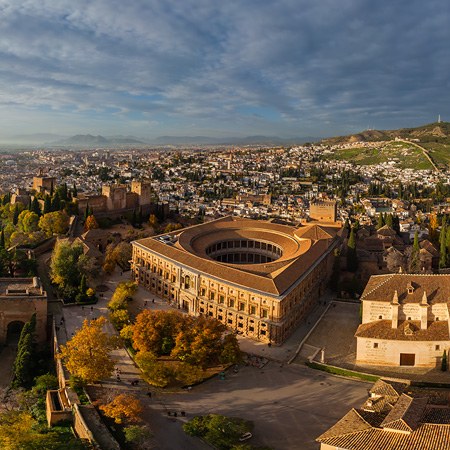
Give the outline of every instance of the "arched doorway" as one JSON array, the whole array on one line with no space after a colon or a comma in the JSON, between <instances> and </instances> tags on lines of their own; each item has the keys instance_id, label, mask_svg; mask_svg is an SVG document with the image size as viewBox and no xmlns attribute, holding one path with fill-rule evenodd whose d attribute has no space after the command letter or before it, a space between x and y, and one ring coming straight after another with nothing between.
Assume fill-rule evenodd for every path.
<instances>
[{"instance_id":1,"label":"arched doorway","mask_svg":"<svg viewBox=\"0 0 450 450\"><path fill-rule=\"evenodd\" d=\"M25 323L21 321L13 321L8 324L7 331L6 344L9 345L17 345L19 340L20 335L23 327Z\"/></svg>"}]
</instances>

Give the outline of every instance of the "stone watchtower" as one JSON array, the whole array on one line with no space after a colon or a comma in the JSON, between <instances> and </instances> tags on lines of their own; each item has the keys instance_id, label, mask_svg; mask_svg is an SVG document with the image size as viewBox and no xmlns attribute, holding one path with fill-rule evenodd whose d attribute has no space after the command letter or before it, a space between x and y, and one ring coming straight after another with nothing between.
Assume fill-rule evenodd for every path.
<instances>
[{"instance_id":1,"label":"stone watchtower","mask_svg":"<svg viewBox=\"0 0 450 450\"><path fill-rule=\"evenodd\" d=\"M140 207L141 206L150 205L152 202L152 198L153 190L150 182L132 181L131 186L131 192L136 193L139 197L138 203Z\"/></svg>"}]
</instances>

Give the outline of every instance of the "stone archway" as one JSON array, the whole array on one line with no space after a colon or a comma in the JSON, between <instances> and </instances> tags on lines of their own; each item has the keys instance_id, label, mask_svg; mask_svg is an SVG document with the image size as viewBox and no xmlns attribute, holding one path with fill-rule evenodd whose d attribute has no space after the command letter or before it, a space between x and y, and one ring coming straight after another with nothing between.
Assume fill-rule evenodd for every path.
<instances>
[{"instance_id":1,"label":"stone archway","mask_svg":"<svg viewBox=\"0 0 450 450\"><path fill-rule=\"evenodd\" d=\"M8 324L7 329L6 344L9 345L17 345L19 340L22 329L25 324L23 321L13 321Z\"/></svg>"}]
</instances>

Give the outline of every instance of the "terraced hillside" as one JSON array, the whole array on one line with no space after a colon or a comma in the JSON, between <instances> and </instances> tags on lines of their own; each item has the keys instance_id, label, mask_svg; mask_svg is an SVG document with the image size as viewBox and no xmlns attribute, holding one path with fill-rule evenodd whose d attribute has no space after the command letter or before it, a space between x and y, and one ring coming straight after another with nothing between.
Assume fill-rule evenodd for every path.
<instances>
[{"instance_id":1,"label":"terraced hillside","mask_svg":"<svg viewBox=\"0 0 450 450\"><path fill-rule=\"evenodd\" d=\"M359 165L370 165L384 163L388 163L396 167L405 168L409 168L417 170L433 170L433 166L424 154L422 150L411 143L400 142L396 141L390 141L364 146L355 146L335 150L331 153L325 153L323 158L333 160L344 160L353 162Z\"/></svg>"}]
</instances>

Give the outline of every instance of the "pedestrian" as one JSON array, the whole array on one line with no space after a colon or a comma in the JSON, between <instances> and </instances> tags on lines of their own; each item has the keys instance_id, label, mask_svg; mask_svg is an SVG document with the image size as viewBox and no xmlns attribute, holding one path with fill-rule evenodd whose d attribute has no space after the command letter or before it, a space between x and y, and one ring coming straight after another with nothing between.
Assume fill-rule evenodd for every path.
<instances>
[{"instance_id":1,"label":"pedestrian","mask_svg":"<svg viewBox=\"0 0 450 450\"><path fill-rule=\"evenodd\" d=\"M121 380L119 373L118 372L116 376L117 380L118 381L120 382Z\"/></svg>"},{"instance_id":2,"label":"pedestrian","mask_svg":"<svg viewBox=\"0 0 450 450\"><path fill-rule=\"evenodd\" d=\"M153 297L152 302L153 303L155 303L155 299Z\"/></svg>"},{"instance_id":3,"label":"pedestrian","mask_svg":"<svg viewBox=\"0 0 450 450\"><path fill-rule=\"evenodd\" d=\"M90 308L91 314L93 311L93 306L91 306Z\"/></svg>"}]
</instances>

